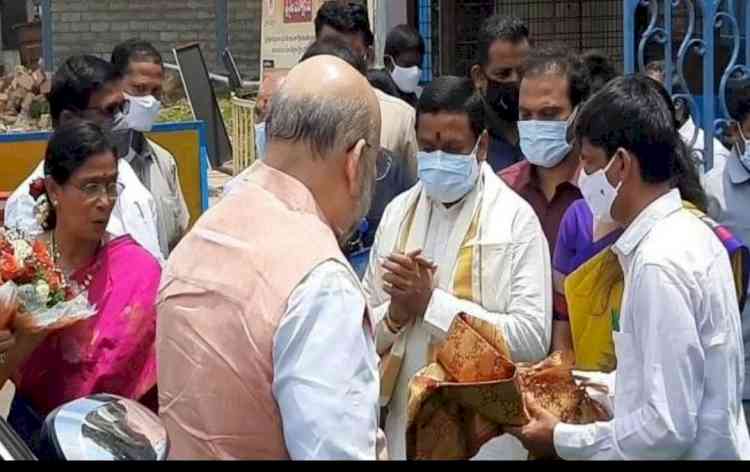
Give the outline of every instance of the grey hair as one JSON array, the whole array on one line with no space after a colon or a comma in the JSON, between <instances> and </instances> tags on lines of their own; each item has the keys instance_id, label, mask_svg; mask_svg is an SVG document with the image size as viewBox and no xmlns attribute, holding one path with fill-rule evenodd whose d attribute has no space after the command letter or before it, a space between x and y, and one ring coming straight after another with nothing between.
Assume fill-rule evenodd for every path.
<instances>
[{"instance_id":1,"label":"grey hair","mask_svg":"<svg viewBox=\"0 0 750 472\"><path fill-rule=\"evenodd\" d=\"M322 158L333 152L347 149L363 138L371 142L371 134L375 127L374 118L364 97L355 98L300 96L295 93L290 93L282 88L272 99L269 115L266 121L267 131L269 142L276 139L294 142L301 141L308 145L315 155Z\"/></svg>"}]
</instances>

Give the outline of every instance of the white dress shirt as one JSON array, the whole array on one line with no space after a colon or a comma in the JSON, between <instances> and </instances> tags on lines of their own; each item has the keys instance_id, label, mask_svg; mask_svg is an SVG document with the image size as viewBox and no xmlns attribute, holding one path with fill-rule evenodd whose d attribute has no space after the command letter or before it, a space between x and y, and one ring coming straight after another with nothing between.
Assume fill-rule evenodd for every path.
<instances>
[{"instance_id":1,"label":"white dress shirt","mask_svg":"<svg viewBox=\"0 0 750 472\"><path fill-rule=\"evenodd\" d=\"M287 310L275 334L273 354L274 374L272 389L281 413L285 441L291 460L323 460L342 459L375 460L379 418L378 396L380 391L378 360L371 327L363 317L366 307L360 283L352 271L338 261L327 261L314 269L290 296Z\"/></svg>"},{"instance_id":2,"label":"white dress shirt","mask_svg":"<svg viewBox=\"0 0 750 472\"><path fill-rule=\"evenodd\" d=\"M705 165L705 134L702 129L697 127L690 115L687 120L679 130L680 135L683 141L695 151L698 165L699 175L703 176L706 172ZM713 142L713 159L712 168L719 166L723 167L730 155L730 151L718 140L714 137Z\"/></svg>"},{"instance_id":3,"label":"white dress shirt","mask_svg":"<svg viewBox=\"0 0 750 472\"><path fill-rule=\"evenodd\" d=\"M625 289L619 322L615 322L614 340L618 364L615 379L614 420L586 425L559 424L554 430L554 443L560 458L571 459L750 459L750 439L741 406L744 368L740 320L731 267L725 248L706 225L683 208L679 191L674 190L649 205L627 229L614 246L625 275Z\"/></svg>"},{"instance_id":4,"label":"white dress shirt","mask_svg":"<svg viewBox=\"0 0 750 472\"><path fill-rule=\"evenodd\" d=\"M141 183L131 167L124 159L118 159L118 180L124 188L116 203L107 226L107 232L115 237L128 234L163 265L164 258L160 249L157 228L156 212L154 200L151 194ZM44 161L42 161L31 174L12 194L6 203L5 212L5 226L9 228L18 228L31 235L39 235L44 232L34 215L35 202L29 193L29 189L31 182L44 176Z\"/></svg>"}]
</instances>

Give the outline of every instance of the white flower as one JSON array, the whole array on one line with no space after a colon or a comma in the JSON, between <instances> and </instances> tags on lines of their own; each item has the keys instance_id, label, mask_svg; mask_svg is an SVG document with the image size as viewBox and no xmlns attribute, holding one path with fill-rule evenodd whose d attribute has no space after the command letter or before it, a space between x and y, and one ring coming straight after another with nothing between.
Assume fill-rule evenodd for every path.
<instances>
[{"instance_id":1,"label":"white flower","mask_svg":"<svg viewBox=\"0 0 750 472\"><path fill-rule=\"evenodd\" d=\"M15 239L10 242L13 248L15 256L19 263L22 265L26 258L32 255L33 251L32 247L27 241L20 239Z\"/></svg>"},{"instance_id":2,"label":"white flower","mask_svg":"<svg viewBox=\"0 0 750 472\"><path fill-rule=\"evenodd\" d=\"M50 292L50 288L46 281L41 280L36 283L35 287L36 293L39 298L41 302L46 304L49 298Z\"/></svg>"},{"instance_id":3,"label":"white flower","mask_svg":"<svg viewBox=\"0 0 750 472\"><path fill-rule=\"evenodd\" d=\"M36 220L39 225L44 227L49 217L50 211L50 206L49 201L46 194L42 194L36 202L34 206L34 215Z\"/></svg>"}]
</instances>

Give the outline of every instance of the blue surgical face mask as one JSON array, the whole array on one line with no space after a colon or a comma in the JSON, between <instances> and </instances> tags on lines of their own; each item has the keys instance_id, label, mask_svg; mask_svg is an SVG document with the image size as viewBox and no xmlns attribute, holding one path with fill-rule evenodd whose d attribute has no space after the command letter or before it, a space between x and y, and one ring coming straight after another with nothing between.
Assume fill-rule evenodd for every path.
<instances>
[{"instance_id":1,"label":"blue surgical face mask","mask_svg":"<svg viewBox=\"0 0 750 472\"><path fill-rule=\"evenodd\" d=\"M469 155L448 153L440 150L431 152L419 151L418 156L418 174L427 195L431 198L444 204L457 202L470 192L475 187L479 174L479 164L476 157L478 143Z\"/></svg>"},{"instance_id":2,"label":"blue surgical face mask","mask_svg":"<svg viewBox=\"0 0 750 472\"><path fill-rule=\"evenodd\" d=\"M569 153L572 147L566 140L568 121L551 121L525 120L518 123L521 150L528 161L534 165L546 168L551 168L557 166Z\"/></svg>"},{"instance_id":3,"label":"blue surgical face mask","mask_svg":"<svg viewBox=\"0 0 750 472\"><path fill-rule=\"evenodd\" d=\"M256 156L258 160L265 160L266 156L266 128L265 123L266 122L255 124L255 134Z\"/></svg>"}]
</instances>

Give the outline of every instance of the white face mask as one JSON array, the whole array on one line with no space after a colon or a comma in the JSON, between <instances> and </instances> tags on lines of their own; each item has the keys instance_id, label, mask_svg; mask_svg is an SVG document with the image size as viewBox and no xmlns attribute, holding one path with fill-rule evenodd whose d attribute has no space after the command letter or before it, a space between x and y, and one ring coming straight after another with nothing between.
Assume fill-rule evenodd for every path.
<instances>
[{"instance_id":1,"label":"white face mask","mask_svg":"<svg viewBox=\"0 0 750 472\"><path fill-rule=\"evenodd\" d=\"M617 158L616 155L606 167L595 172L590 175L586 174L585 170L581 170L579 177L578 186L594 217L599 221L606 224L614 222L611 212L614 202L622 185L622 181L614 188L607 178L606 173Z\"/></svg>"},{"instance_id":2,"label":"white face mask","mask_svg":"<svg viewBox=\"0 0 750 472\"><path fill-rule=\"evenodd\" d=\"M124 94L125 98L129 101L129 109L126 116L129 128L141 132L149 132L152 128L161 110L161 102L151 95L139 97Z\"/></svg>"},{"instance_id":3,"label":"white face mask","mask_svg":"<svg viewBox=\"0 0 750 472\"><path fill-rule=\"evenodd\" d=\"M393 71L391 72L391 76L397 86L402 92L409 93L413 93L417 90L421 74L421 70L418 66L414 66L407 68L401 67L396 64L394 59L393 61Z\"/></svg>"}]
</instances>

